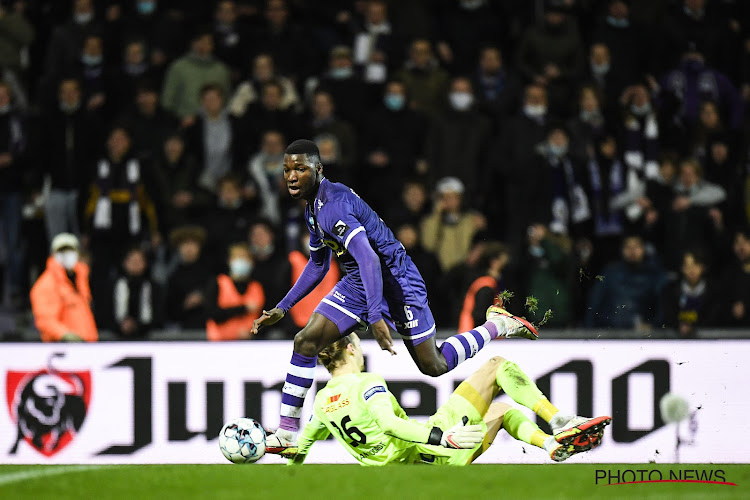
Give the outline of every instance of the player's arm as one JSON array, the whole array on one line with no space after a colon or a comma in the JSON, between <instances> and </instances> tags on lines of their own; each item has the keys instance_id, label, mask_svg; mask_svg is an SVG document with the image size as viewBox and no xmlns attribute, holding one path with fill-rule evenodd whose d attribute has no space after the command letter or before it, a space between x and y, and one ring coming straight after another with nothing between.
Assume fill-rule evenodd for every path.
<instances>
[{"instance_id":1,"label":"player's arm","mask_svg":"<svg viewBox=\"0 0 750 500\"><path fill-rule=\"evenodd\" d=\"M383 286L381 266L379 257L372 248L363 227L361 226L352 231L349 238L344 241L345 247L356 261L360 270L360 274L365 290L368 312L368 320L371 325L383 319L381 310L383 293Z\"/></svg>"},{"instance_id":2,"label":"player's arm","mask_svg":"<svg viewBox=\"0 0 750 500\"><path fill-rule=\"evenodd\" d=\"M289 459L288 464L291 465L302 465L310 448L315 441L326 439L330 434L330 432L321 420L319 419L313 414L310 420L305 426L302 432L298 438L298 451L295 456Z\"/></svg>"},{"instance_id":3,"label":"player's arm","mask_svg":"<svg viewBox=\"0 0 750 500\"><path fill-rule=\"evenodd\" d=\"M275 306L280 309L285 313L289 311L293 306L317 287L320 282L324 279L330 267L331 257L331 250L320 242L319 238L315 244L311 238L310 243L310 257L303 271L293 286L283 299Z\"/></svg>"},{"instance_id":4,"label":"player's arm","mask_svg":"<svg viewBox=\"0 0 750 500\"><path fill-rule=\"evenodd\" d=\"M370 415L384 433L390 436L407 441L459 449L470 449L482 442L484 434L480 425L466 425L466 418L445 432L438 427L423 424L401 418L395 414L391 401L390 394L384 386L373 386L364 392L363 397L367 408Z\"/></svg>"}]
</instances>

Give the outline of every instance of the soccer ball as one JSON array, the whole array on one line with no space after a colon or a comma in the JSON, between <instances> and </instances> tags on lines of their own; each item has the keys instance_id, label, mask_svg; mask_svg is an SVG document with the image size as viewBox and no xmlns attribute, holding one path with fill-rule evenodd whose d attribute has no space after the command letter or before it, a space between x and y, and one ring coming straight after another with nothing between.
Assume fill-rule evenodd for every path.
<instances>
[{"instance_id":1,"label":"soccer ball","mask_svg":"<svg viewBox=\"0 0 750 500\"><path fill-rule=\"evenodd\" d=\"M260 424L254 420L249 418L236 418L226 423L221 430L219 436L219 444L222 454L230 461L236 464L249 463L254 463L264 455L266 447L266 435L264 430Z\"/></svg>"}]
</instances>

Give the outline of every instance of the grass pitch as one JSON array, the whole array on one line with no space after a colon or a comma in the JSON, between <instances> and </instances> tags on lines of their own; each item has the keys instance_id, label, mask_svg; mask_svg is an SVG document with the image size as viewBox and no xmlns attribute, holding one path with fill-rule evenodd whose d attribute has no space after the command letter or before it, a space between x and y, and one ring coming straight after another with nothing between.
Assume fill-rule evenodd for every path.
<instances>
[{"instance_id":1,"label":"grass pitch","mask_svg":"<svg viewBox=\"0 0 750 500\"><path fill-rule=\"evenodd\" d=\"M476 465L465 468L417 466L366 468L355 465L307 465L300 467L277 465L228 465L202 465L0 466L0 499L129 499L295 499L377 499L381 500L420 499L545 499L631 498L646 499L676 498L683 499L750 499L750 465L656 465L652 464L560 465ZM596 470L660 470L667 478L670 470L705 469L724 469L725 480L738 486L690 483L603 485L595 485Z\"/></svg>"}]
</instances>

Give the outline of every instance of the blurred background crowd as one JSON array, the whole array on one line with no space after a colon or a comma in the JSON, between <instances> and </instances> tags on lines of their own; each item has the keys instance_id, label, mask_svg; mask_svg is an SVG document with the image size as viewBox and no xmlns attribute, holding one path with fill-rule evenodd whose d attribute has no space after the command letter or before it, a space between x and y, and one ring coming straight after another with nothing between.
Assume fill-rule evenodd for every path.
<instances>
[{"instance_id":1,"label":"blurred background crowd","mask_svg":"<svg viewBox=\"0 0 750 500\"><path fill-rule=\"evenodd\" d=\"M510 310L522 314L525 296L535 296L539 310L525 315L538 321L546 309L554 310L547 326L634 329L668 328L688 338L700 327L750 327L750 200L747 102L750 98L750 3L739 0L220 0L3 0L0 5L0 250L3 313L0 318L5 330L37 326L44 340L95 340L97 330L109 330L124 338L140 338L155 329L205 330L209 339L245 338L253 317L278 303L306 264L308 248L302 205L288 197L282 178L283 150L295 138L310 138L318 144L326 177L353 187L393 229L424 276L438 326L457 329L459 321L482 315L487 299L504 289L515 291ZM316 302L312 301L286 317L279 330L289 337L304 324ZM78 311L92 305L93 317L84 321ZM82 324L64 325L64 311ZM339 277L334 265L327 287Z\"/></svg>"}]
</instances>

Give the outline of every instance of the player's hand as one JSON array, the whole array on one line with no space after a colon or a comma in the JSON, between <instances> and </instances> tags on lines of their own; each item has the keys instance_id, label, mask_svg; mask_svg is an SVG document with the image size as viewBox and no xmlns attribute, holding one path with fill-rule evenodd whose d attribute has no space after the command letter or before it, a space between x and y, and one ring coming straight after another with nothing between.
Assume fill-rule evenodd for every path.
<instances>
[{"instance_id":1,"label":"player's hand","mask_svg":"<svg viewBox=\"0 0 750 500\"><path fill-rule=\"evenodd\" d=\"M381 349L389 351L393 355L398 354L393 349L393 341L388 327L383 318L377 322L371 325L372 332Z\"/></svg>"},{"instance_id":2,"label":"player's hand","mask_svg":"<svg viewBox=\"0 0 750 500\"><path fill-rule=\"evenodd\" d=\"M250 331L253 335L256 335L260 329L265 326L269 326L274 324L283 318L285 314L283 310L279 308L274 308L269 311L263 311L261 316L253 322L253 325Z\"/></svg>"},{"instance_id":3,"label":"player's hand","mask_svg":"<svg viewBox=\"0 0 750 500\"><path fill-rule=\"evenodd\" d=\"M441 439L441 446L454 449L472 449L482 442L484 438L484 432L481 425L476 424L472 425L465 425L468 421L468 417L464 416L460 422L447 431L444 432Z\"/></svg>"}]
</instances>

